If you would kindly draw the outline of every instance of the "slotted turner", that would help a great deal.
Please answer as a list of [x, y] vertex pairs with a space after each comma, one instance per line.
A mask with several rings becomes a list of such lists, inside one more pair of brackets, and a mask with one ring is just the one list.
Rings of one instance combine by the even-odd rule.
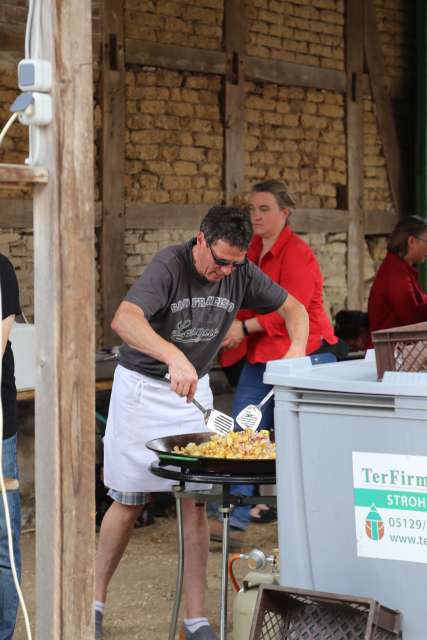
[[234, 419], [226, 414], [214, 409], [205, 409], [194, 397], [192, 402], [203, 414], [205, 423], [208, 429], [220, 435], [226, 435], [234, 430]]
[[261, 408], [271, 399], [274, 394], [274, 389], [271, 389], [268, 394], [264, 397], [258, 405], [249, 405], [242, 409], [236, 418], [237, 424], [244, 429], [250, 429], [256, 431], [262, 419], [262, 415]]
[[[226, 435], [234, 430], [234, 419], [226, 414], [214, 409], [207, 409], [194, 398], [193, 397], [192, 402], [203, 414], [206, 427], [219, 435]], [[166, 373], [165, 377], [170, 383], [170, 375]]]

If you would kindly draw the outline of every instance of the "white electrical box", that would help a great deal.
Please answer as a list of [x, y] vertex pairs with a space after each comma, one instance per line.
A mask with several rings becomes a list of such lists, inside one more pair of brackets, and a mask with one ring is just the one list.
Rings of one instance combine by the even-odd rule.
[[26, 390], [35, 388], [35, 328], [34, 324], [15, 323], [12, 327], [10, 338], [14, 355], [15, 365], [15, 373], [16, 387], [18, 391]]
[[32, 102], [24, 111], [19, 114], [19, 121], [26, 126], [32, 125], [45, 126], [49, 124], [52, 120], [52, 100], [50, 95], [48, 94], [37, 92], [33, 92], [30, 94], [32, 97]]
[[30, 59], [22, 59], [18, 65], [18, 84], [21, 91], [29, 91], [50, 92], [52, 85], [52, 69], [50, 61], [46, 60]]

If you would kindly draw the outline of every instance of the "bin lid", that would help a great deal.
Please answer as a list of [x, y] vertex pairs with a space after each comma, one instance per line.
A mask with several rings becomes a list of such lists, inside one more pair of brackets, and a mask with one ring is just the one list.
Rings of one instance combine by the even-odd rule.
[[276, 360], [268, 362], [264, 376], [264, 383], [291, 388], [297, 388], [354, 393], [371, 393], [376, 395], [427, 396], [427, 372], [385, 372], [382, 381], [377, 381], [377, 374], [374, 350], [369, 350], [366, 354], [365, 359], [355, 360], [318, 365], [313, 365], [309, 357]]

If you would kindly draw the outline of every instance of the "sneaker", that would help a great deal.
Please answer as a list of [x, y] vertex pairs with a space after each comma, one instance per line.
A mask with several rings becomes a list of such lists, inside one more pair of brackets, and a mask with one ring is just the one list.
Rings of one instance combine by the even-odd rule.
[[[238, 549], [243, 546], [244, 543], [245, 531], [232, 526], [230, 526], [229, 531], [229, 545], [230, 549]], [[210, 535], [210, 540], [213, 542], [217, 542], [222, 543], [223, 537], [223, 525], [221, 521], [217, 520], [209, 521]]]
[[182, 628], [180, 635], [180, 640], [218, 640], [218, 636], [214, 633], [210, 625], [205, 625], [201, 627], [194, 632], [189, 631], [184, 625]]
[[102, 640], [103, 634], [102, 635], [103, 616], [103, 612], [99, 610], [95, 610], [95, 640]]
[[265, 509], [259, 509], [256, 515], [252, 515], [252, 509], [251, 512], [250, 519], [252, 523], [261, 524], [265, 524], [277, 521], [277, 509], [271, 506], [269, 506]]

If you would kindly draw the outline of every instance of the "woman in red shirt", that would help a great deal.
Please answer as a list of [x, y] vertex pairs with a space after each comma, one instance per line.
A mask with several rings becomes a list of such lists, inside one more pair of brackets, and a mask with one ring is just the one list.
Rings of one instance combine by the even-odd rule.
[[387, 246], [388, 252], [377, 273], [370, 292], [368, 304], [368, 312], [370, 331], [402, 326], [427, 320], [427, 294], [420, 286], [417, 279], [418, 275], [415, 265], [424, 261], [427, 257], [427, 221], [417, 216], [406, 216], [399, 221], [390, 235]]
[[[312, 250], [289, 226], [289, 219], [295, 202], [288, 192], [286, 183], [276, 180], [268, 180], [254, 185], [249, 200], [249, 208], [254, 234], [247, 255], [262, 270], [304, 304], [308, 313], [310, 325], [306, 354], [330, 352], [339, 357], [346, 357], [342, 345], [335, 336], [332, 326], [323, 306], [323, 279], [318, 262]], [[272, 387], [262, 382], [267, 361], [293, 356], [289, 351], [290, 339], [282, 318], [276, 312], [259, 316], [252, 310], [241, 310], [226, 336], [220, 358], [221, 365], [225, 368], [245, 358], [233, 401], [232, 413], [235, 417], [248, 404], [257, 404]], [[229, 521], [232, 528], [230, 540], [242, 538], [237, 529], [244, 530], [249, 519], [246, 507], [235, 508]], [[264, 407], [260, 428], [274, 429], [274, 400]], [[267, 517], [263, 512], [269, 509], [260, 504], [251, 517], [258, 516], [260, 521], [265, 521]], [[211, 529], [211, 538], [216, 539], [221, 532], [215, 522]], [[241, 492], [247, 491], [248, 487], [241, 486]]]

